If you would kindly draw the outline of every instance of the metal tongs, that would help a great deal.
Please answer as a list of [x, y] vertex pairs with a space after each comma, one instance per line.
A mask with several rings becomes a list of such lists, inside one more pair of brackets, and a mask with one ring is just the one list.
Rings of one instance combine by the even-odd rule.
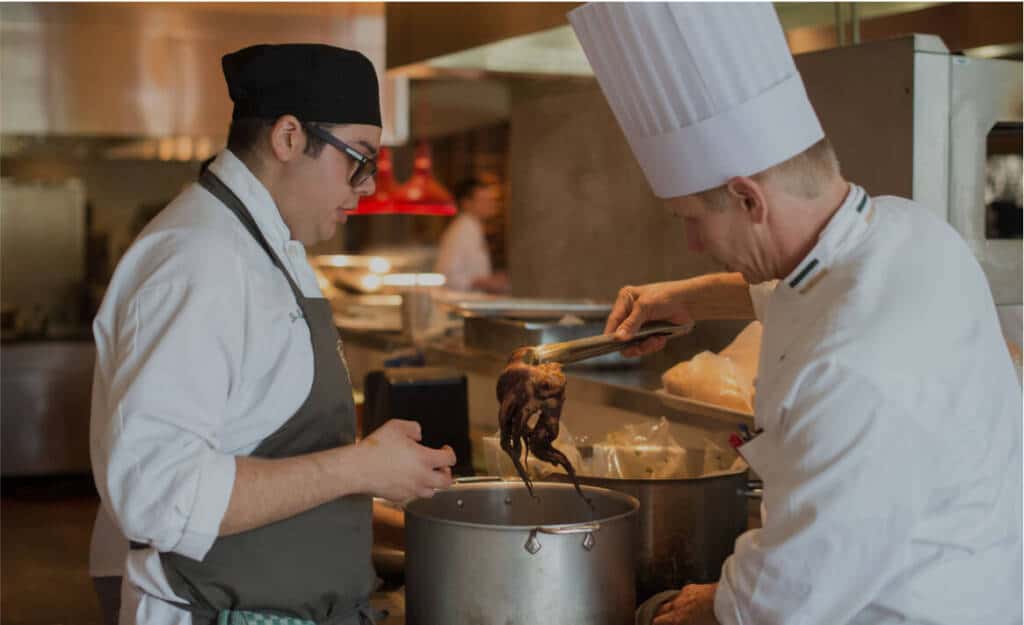
[[557, 343], [551, 343], [529, 347], [522, 360], [529, 365], [536, 365], [555, 362], [563, 364], [576, 362], [619, 351], [642, 342], [650, 338], [660, 336], [672, 338], [689, 333], [695, 327], [692, 322], [681, 325], [676, 325], [665, 322], [655, 322], [644, 325], [630, 340], [622, 341], [610, 333]]

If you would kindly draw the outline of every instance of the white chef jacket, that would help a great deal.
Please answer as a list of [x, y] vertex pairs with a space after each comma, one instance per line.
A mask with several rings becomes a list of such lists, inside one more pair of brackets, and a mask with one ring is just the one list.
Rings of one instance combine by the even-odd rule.
[[487, 247], [483, 223], [474, 215], [465, 212], [458, 215], [448, 226], [441, 238], [435, 271], [446, 275], [446, 287], [456, 291], [471, 291], [473, 280], [491, 275], [492, 269], [490, 254]]
[[854, 185], [806, 258], [779, 284], [767, 302], [755, 404], [756, 426], [764, 431], [739, 449], [764, 482], [764, 526], [742, 535], [724, 565], [715, 600], [715, 615], [723, 625], [939, 624], [948, 625], [1021, 623], [1021, 393], [999, 328], [990, 290], [978, 263], [955, 231], [920, 204], [894, 197], [871, 198]]
[[[182, 601], [169, 588], [157, 551], [172, 551], [201, 560], [216, 539], [235, 479], [235, 455], [247, 455], [297, 411], [310, 392], [314, 371], [309, 329], [285, 277], [232, 212], [197, 183], [187, 188], [145, 228], [120, 261], [93, 326], [97, 352], [92, 402], [91, 451], [94, 474], [104, 509], [129, 539], [153, 546], [127, 553], [120, 624], [190, 625], [191, 615], [161, 600]], [[301, 242], [293, 240], [268, 191], [238, 158], [226, 150], [209, 167], [246, 204], [259, 228], [306, 297], [323, 297]]]

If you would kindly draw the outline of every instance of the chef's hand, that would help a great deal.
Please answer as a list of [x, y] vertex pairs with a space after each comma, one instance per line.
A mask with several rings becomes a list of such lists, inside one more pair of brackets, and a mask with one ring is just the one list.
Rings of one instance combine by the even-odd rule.
[[[665, 320], [675, 324], [683, 324], [693, 321], [682, 300], [683, 292], [682, 282], [664, 282], [638, 286], [626, 286], [621, 289], [606, 323], [605, 334], [615, 334], [619, 340], [628, 340], [645, 322]], [[623, 350], [623, 355], [629, 357], [639, 356], [660, 350], [664, 347], [668, 339], [664, 337], [653, 337], [637, 345]]]
[[696, 585], [692, 584], [684, 587], [673, 600], [662, 605], [652, 622], [652, 625], [719, 625], [713, 611], [715, 592], [718, 584]]
[[447, 488], [452, 484], [451, 467], [457, 462], [453, 449], [447, 445], [439, 449], [433, 449], [418, 444], [422, 438], [420, 425], [412, 421], [391, 419], [357, 444], [365, 493], [398, 502], [418, 497], [431, 497], [437, 490]]

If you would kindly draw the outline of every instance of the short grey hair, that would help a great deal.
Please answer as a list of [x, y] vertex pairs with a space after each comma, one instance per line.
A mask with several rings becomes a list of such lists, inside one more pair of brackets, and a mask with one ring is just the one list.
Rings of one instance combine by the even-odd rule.
[[[828, 138], [824, 138], [794, 157], [750, 177], [761, 183], [770, 179], [777, 182], [791, 195], [810, 200], [819, 197], [824, 191], [826, 184], [840, 175], [840, 163]], [[728, 191], [724, 185], [695, 194], [713, 209], [722, 210], [730, 204]]]

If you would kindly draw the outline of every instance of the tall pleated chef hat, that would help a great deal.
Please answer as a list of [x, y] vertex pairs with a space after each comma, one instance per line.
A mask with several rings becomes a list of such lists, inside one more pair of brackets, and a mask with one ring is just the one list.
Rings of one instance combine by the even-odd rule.
[[692, 194], [724, 185], [731, 177], [759, 173], [796, 155], [825, 137], [819, 121], [810, 103], [772, 3], [692, 2], [666, 3], [589, 3], [570, 12], [568, 16], [598, 81], [655, 194], [663, 199]]

